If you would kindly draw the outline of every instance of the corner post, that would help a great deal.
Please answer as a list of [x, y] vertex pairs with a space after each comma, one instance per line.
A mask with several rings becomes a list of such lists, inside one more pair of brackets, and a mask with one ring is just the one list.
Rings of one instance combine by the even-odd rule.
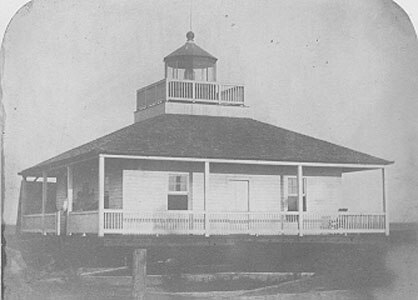
[[298, 211], [299, 229], [299, 236], [303, 236], [303, 170], [302, 165], [298, 165], [297, 168], [297, 179], [298, 185], [297, 183], [298, 193]]
[[45, 211], [47, 199], [47, 172], [43, 170], [42, 175], [43, 179], [42, 184], [42, 201], [41, 205], [42, 221], [42, 233], [44, 234], [46, 233], [45, 226]]
[[387, 192], [386, 175], [385, 168], [382, 168], [382, 191], [383, 211], [385, 214], [385, 235], [388, 236], [389, 236], [389, 216], [388, 209]]
[[99, 155], [98, 182], [98, 191], [99, 189], [98, 195], [99, 199], [98, 200], [98, 218], [99, 222], [98, 226], [98, 236], [104, 236], [104, 194], [105, 172], [105, 158], [102, 153]]
[[204, 166], [204, 205], [205, 225], [205, 235], [208, 236], [209, 236], [209, 221], [208, 212], [207, 207], [208, 209], [209, 188], [210, 165], [211, 164], [207, 161], [205, 161]]
[[165, 97], [164, 102], [168, 102], [169, 100], [170, 92], [169, 87], [170, 89], [169, 80], [167, 76], [166, 75], [165, 82]]
[[73, 210], [73, 167], [71, 166], [67, 166], [67, 199], [68, 203], [66, 214], [66, 228], [65, 228], [67, 235], [69, 232], [70, 226], [69, 226], [71, 221], [70, 218], [70, 214]]

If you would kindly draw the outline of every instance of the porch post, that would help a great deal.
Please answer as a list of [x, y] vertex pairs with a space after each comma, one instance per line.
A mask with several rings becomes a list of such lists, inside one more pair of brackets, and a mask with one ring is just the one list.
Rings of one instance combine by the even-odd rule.
[[382, 195], [383, 205], [383, 211], [385, 214], [385, 233], [387, 237], [389, 234], [389, 216], [388, 211], [387, 192], [387, 188], [385, 172], [385, 168], [382, 168], [382, 187], [383, 191]]
[[98, 179], [99, 180], [98, 185], [99, 192], [98, 195], [99, 196], [98, 203], [98, 217], [99, 221], [98, 236], [104, 236], [104, 192], [105, 170], [105, 159], [104, 157], [101, 153], [99, 156], [99, 160]]
[[284, 179], [284, 175], [281, 174], [280, 177], [280, 210], [281, 214], [280, 219], [281, 224], [280, 225], [280, 230], [281, 234], [283, 234], [284, 228], [285, 210], [284, 197], [285, 199], [284, 192], [284, 186], [285, 184]]
[[209, 189], [209, 181], [210, 169], [210, 165], [208, 161], [205, 161], [204, 168], [204, 205], [205, 225], [205, 235], [208, 236], [209, 236], [209, 220], [207, 210], [208, 203]]
[[302, 165], [298, 165], [297, 168], [297, 179], [298, 185], [297, 183], [298, 191], [298, 211], [299, 229], [299, 236], [303, 236], [303, 172]]
[[66, 222], [66, 226], [65, 230], [67, 235], [69, 232], [70, 216], [70, 212], [74, 211], [73, 210], [73, 167], [71, 166], [67, 166], [67, 201]]
[[42, 175], [43, 179], [42, 184], [42, 201], [41, 205], [42, 221], [42, 231], [44, 235], [46, 233], [45, 226], [45, 210], [47, 199], [47, 172], [43, 170]]

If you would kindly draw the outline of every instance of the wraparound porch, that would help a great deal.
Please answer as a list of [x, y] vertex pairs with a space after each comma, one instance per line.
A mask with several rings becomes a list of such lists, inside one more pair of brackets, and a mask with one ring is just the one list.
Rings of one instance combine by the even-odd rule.
[[[96, 172], [98, 180], [98, 202], [95, 210], [79, 211], [73, 211], [73, 165], [65, 167], [67, 178], [67, 197], [69, 207], [67, 213], [59, 212], [45, 213], [48, 185], [48, 172], [44, 172], [42, 187], [42, 210], [40, 214], [21, 215], [21, 231], [63, 234], [96, 234], [100, 236], [111, 234], [130, 235], [232, 235], [236, 234], [247, 235], [304, 235], [370, 233], [389, 233], [385, 186], [385, 169], [379, 166], [339, 165], [299, 163], [210, 160], [192, 161], [203, 167], [198, 172], [202, 173], [203, 196], [203, 210], [194, 209], [182, 210], [162, 210], [108, 209], [105, 204], [105, 175], [105, 161], [113, 159], [137, 159], [143, 161], [178, 161], [190, 162], [190, 159], [151, 157], [140, 157], [109, 155], [100, 155]], [[276, 167], [286, 166], [294, 171], [297, 192], [293, 198], [297, 203], [297, 211], [276, 210], [272, 208], [270, 212], [266, 210], [250, 211], [212, 210], [207, 207], [210, 192], [217, 182], [208, 180], [212, 175], [212, 169], [216, 171], [216, 164], [245, 165], [266, 165]], [[318, 212], [304, 211], [304, 175], [308, 170], [316, 167], [341, 168], [357, 170], [368, 169], [381, 169], [383, 186], [383, 211], [374, 213], [357, 211], [322, 211]], [[282, 175], [280, 181], [276, 181], [275, 185], [282, 185]], [[255, 197], [254, 201], [264, 201], [259, 197]], [[280, 195], [274, 196], [273, 190], [273, 197], [279, 201]], [[153, 199], [149, 199], [145, 203], [151, 203]]]

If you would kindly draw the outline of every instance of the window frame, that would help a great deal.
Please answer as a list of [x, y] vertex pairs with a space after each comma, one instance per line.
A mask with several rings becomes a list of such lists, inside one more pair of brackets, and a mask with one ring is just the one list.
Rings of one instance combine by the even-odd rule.
[[[189, 204], [190, 198], [190, 182], [189, 173], [183, 172], [178, 172], [174, 173], [169, 173], [167, 179], [168, 177], [167, 188], [167, 193], [166, 210], [169, 211], [186, 211], [190, 210], [190, 202]], [[179, 210], [169, 209], [169, 196], [171, 195], [175, 196], [182, 195], [187, 196], [187, 209], [185, 210]], [[170, 176], [185, 176], [185, 182], [186, 190], [184, 191], [171, 191], [170, 188]]]
[[[286, 198], [289, 199], [289, 197], [298, 197], [298, 180], [297, 176], [287, 176], [287, 194]], [[303, 181], [302, 196], [303, 200], [302, 205], [303, 206], [302, 209], [303, 212], [307, 212], [308, 208], [308, 206], [307, 201], [308, 203], [307, 194], [307, 185], [308, 177], [304, 176], [302, 177]], [[290, 181], [290, 179], [295, 180], [296, 180], [296, 193], [290, 193], [289, 185]], [[299, 211], [299, 209], [295, 210], [290, 210], [293, 211]], [[289, 203], [287, 203], [288, 208], [289, 207]], [[297, 206], [299, 205], [297, 201]]]

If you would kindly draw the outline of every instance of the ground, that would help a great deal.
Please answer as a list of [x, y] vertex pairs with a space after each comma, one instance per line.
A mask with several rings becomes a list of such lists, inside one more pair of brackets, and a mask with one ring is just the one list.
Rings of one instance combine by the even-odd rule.
[[[390, 240], [384, 245], [312, 244], [240, 245], [233, 247], [221, 247], [154, 249], [148, 250], [148, 274], [170, 274], [174, 279], [178, 273], [195, 273], [221, 271], [242, 271], [315, 272], [315, 276], [308, 279], [302, 279], [252, 291], [243, 291], [239, 297], [244, 299], [416, 299], [418, 295], [418, 247], [416, 227], [392, 231]], [[111, 287], [107, 285], [87, 284], [81, 280], [79, 274], [80, 268], [99, 265], [118, 266], [130, 263], [130, 249], [120, 249], [104, 252], [99, 249], [78, 246], [72, 249], [59, 243], [49, 244], [33, 238], [26, 237], [22, 239], [14, 235], [6, 234], [7, 257], [4, 282], [7, 299], [130, 299], [130, 287]], [[149, 294], [147, 299], [229, 299], [234, 295], [225, 293], [217, 293], [172, 295]], [[220, 282], [212, 286], [216, 290], [224, 290], [229, 288]]]

